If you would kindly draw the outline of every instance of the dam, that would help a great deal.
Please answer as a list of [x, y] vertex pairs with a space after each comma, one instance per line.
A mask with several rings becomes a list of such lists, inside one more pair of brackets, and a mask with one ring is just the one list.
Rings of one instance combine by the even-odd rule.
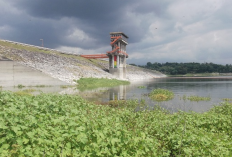
[[51, 77], [40, 71], [26, 66], [18, 63], [7, 58], [3, 57], [0, 56], [0, 86], [9, 87], [21, 85], [28, 86], [36, 86], [41, 85], [48, 86], [67, 85], [69, 84], [57, 79]]

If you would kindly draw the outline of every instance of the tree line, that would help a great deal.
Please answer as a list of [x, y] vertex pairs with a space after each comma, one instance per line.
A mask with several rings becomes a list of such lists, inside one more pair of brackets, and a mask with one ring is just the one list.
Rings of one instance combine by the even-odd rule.
[[182, 74], [181, 75], [189, 73], [231, 73], [232, 71], [232, 65], [230, 64], [223, 65], [211, 63], [194, 63], [196, 62], [188, 63], [175, 63], [177, 62], [171, 63], [168, 62], [164, 63], [160, 63], [154, 62], [156, 63], [146, 62], [148, 63], [144, 66], [140, 66], [142, 67], [153, 70], [159, 71], [165, 74], [176, 75]]

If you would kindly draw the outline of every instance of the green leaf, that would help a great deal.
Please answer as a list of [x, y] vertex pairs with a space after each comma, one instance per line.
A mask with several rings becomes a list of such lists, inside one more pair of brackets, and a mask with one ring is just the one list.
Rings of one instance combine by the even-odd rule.
[[29, 139], [24, 138], [23, 141], [24, 144], [27, 144], [29, 141]]
[[8, 144], [3, 144], [1, 147], [1, 149], [7, 149], [11, 146]]

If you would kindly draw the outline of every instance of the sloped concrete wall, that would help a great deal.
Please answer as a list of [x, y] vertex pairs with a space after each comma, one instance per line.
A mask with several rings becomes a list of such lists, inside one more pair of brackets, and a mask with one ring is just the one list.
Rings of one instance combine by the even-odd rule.
[[109, 72], [115, 76], [121, 79], [126, 79], [126, 68], [122, 67], [124, 68], [109, 68]]
[[53, 78], [37, 70], [19, 64], [13, 61], [7, 60], [0, 60], [0, 86], [7, 87], [12, 86], [16, 86], [20, 84], [26, 86], [47, 85], [55, 86], [58, 85], [67, 85], [67, 83], [61, 81]]

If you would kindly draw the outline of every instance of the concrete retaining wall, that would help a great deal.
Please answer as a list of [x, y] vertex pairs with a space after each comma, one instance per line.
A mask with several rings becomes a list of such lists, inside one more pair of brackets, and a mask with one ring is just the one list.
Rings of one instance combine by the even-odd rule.
[[13, 61], [8, 60], [0, 60], [0, 86], [7, 87], [12, 86], [16, 86], [20, 84], [26, 86], [47, 85], [55, 86], [58, 85], [67, 85], [67, 83], [61, 81], [53, 78], [37, 70], [19, 64]]

